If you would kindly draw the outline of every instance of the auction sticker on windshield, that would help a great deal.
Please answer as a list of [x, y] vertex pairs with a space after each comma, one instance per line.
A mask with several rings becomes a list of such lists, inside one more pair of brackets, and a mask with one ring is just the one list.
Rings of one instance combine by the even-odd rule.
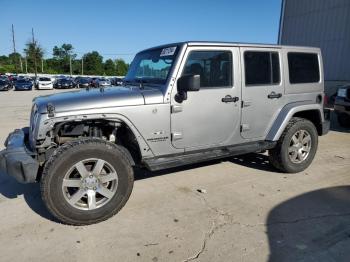
[[176, 50], [176, 46], [172, 47], [169, 47], [162, 49], [162, 51], [160, 55], [161, 57], [164, 56], [170, 56], [174, 55], [174, 54]]

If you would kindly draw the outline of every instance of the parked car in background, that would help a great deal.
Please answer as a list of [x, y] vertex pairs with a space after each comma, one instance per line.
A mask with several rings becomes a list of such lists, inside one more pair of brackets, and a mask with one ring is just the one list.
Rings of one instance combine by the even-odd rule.
[[86, 88], [91, 86], [91, 80], [92, 82], [91, 78], [83, 77], [79, 77], [79, 78], [75, 80], [75, 84], [77, 88]]
[[91, 79], [91, 87], [98, 87], [98, 78], [94, 77], [92, 78]]
[[338, 89], [337, 96], [335, 97], [334, 106], [334, 110], [337, 115], [337, 118], [340, 125], [344, 127], [350, 127], [350, 84], [343, 86]]
[[113, 77], [115, 78], [111, 78], [110, 80], [112, 85], [116, 86], [120, 86], [123, 85], [123, 78]]
[[96, 81], [97, 86], [95, 87], [100, 87], [111, 86], [111, 83], [109, 79], [104, 78], [100, 78], [96, 80]]
[[33, 81], [30, 79], [17, 79], [19, 80], [15, 81], [14, 86], [14, 90], [17, 91], [21, 91], [28, 90], [28, 91], [32, 90], [33, 86]]
[[12, 89], [13, 85], [12, 87], [12, 82], [7, 79], [3, 78], [0, 78], [0, 91], [7, 91], [11, 89]]
[[39, 77], [37, 81], [36, 82], [36, 88], [40, 90], [41, 89], [53, 89], [53, 83], [51, 79], [52, 78], [44, 77]]
[[75, 86], [75, 84], [73, 80], [65, 78], [60, 78], [62, 79], [59, 79], [55, 82], [54, 87], [54, 88], [59, 89], [65, 89], [74, 88]]

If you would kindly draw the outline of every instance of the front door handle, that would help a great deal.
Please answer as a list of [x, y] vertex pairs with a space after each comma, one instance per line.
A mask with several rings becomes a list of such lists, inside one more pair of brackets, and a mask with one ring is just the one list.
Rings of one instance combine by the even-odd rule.
[[270, 92], [272, 93], [268, 94], [268, 98], [271, 99], [277, 98], [276, 99], [283, 97], [282, 96], [282, 94], [280, 93]]
[[230, 95], [226, 95], [225, 97], [221, 99], [222, 102], [227, 103], [231, 102], [235, 102], [239, 101], [239, 97], [231, 97]]

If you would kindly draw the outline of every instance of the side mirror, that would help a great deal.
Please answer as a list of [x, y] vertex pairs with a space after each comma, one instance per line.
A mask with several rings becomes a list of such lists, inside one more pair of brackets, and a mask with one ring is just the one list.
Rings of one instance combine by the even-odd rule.
[[183, 101], [187, 99], [187, 92], [190, 91], [199, 91], [200, 89], [200, 75], [184, 75], [180, 77], [177, 82], [177, 91], [178, 91], [175, 97], [175, 99], [178, 103], [182, 103]]

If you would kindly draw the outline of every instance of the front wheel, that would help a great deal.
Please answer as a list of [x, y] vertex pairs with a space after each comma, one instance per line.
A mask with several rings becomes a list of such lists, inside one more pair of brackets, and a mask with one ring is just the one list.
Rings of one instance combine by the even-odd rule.
[[271, 164], [276, 168], [283, 172], [290, 173], [295, 173], [300, 172], [306, 169], [311, 163], [316, 153], [318, 144], [318, 134], [316, 129], [313, 123], [308, 120], [301, 118], [293, 117], [288, 124], [280, 138], [275, 148], [269, 150], [269, 159]]
[[85, 139], [67, 143], [57, 149], [55, 153], [51, 156], [44, 169], [41, 181], [41, 188], [42, 198], [49, 211], [58, 219], [64, 223], [74, 225], [85, 225], [100, 222], [109, 218], [114, 215], [125, 205], [132, 191], [134, 178], [131, 165], [121, 149], [117, 145], [98, 139]]

